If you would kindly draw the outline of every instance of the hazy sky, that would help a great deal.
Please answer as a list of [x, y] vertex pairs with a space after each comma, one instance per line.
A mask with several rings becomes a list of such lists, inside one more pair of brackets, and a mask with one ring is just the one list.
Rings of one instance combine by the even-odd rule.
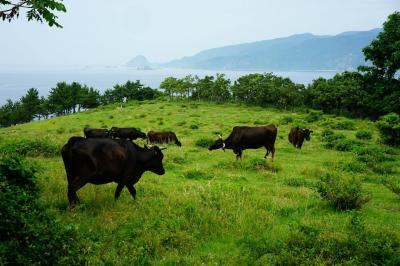
[[227, 45], [269, 39], [307, 32], [320, 35], [333, 35], [344, 31], [365, 30], [380, 27], [390, 13], [400, 10], [400, 0], [197, 0], [64, 0], [68, 12], [59, 16], [64, 29], [50, 28], [45, 24], [34, 22], [27, 22], [24, 16], [10, 23], [0, 21], [0, 65], [17, 64], [39, 65], [44, 64], [81, 64], [85, 65], [102, 64], [123, 64], [136, 55], [143, 54], [152, 62], [162, 62], [194, 54], [202, 50]]

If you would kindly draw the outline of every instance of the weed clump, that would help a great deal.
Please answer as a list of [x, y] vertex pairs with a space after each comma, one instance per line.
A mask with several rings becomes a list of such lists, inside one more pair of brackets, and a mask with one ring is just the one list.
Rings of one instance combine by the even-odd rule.
[[286, 125], [293, 122], [294, 120], [292, 116], [287, 116], [289, 115], [282, 117], [281, 121], [280, 119], [280, 124], [285, 125]]
[[197, 129], [200, 127], [196, 124], [192, 124], [191, 126], [190, 124], [190, 129]]
[[355, 125], [354, 121], [347, 119], [342, 119], [344, 120], [340, 120], [333, 124], [332, 123], [332, 127], [333, 129], [342, 130], [353, 130], [355, 129]]
[[347, 139], [344, 134], [338, 133], [333, 133], [335, 132], [329, 130], [325, 130], [322, 134], [324, 143], [324, 147], [328, 149], [332, 149], [340, 151], [351, 151], [363, 145], [359, 141]]
[[35, 157], [39, 156], [50, 157], [59, 155], [60, 151], [60, 147], [57, 145], [50, 142], [46, 139], [18, 139], [11, 141], [3, 142], [0, 146], [0, 154], [5, 155], [17, 155]]
[[371, 131], [365, 129], [361, 129], [356, 132], [356, 138], [362, 140], [368, 140], [372, 139], [372, 135], [373, 135]]
[[322, 175], [317, 185], [317, 191], [320, 193], [321, 197], [328, 201], [335, 209], [339, 210], [360, 209], [365, 203], [369, 201], [369, 196], [367, 196], [362, 188], [362, 185], [360, 180], [354, 176], [350, 177], [342, 175], [340, 176], [338, 175], [326, 174]]
[[215, 141], [211, 139], [202, 138], [202, 139], [197, 140], [195, 143], [196, 146], [200, 147], [207, 148], [211, 145], [214, 144]]
[[311, 111], [306, 117], [306, 121], [310, 123], [315, 122], [316, 122], [323, 119], [323, 112], [321, 111]]
[[189, 171], [184, 174], [185, 178], [190, 179], [199, 180], [203, 179], [204, 180], [209, 180], [213, 178], [213, 176], [209, 174], [202, 171], [196, 170], [193, 170]]
[[399, 196], [400, 196], [400, 180], [398, 179], [393, 179], [395, 178], [387, 180], [386, 180], [384, 184], [388, 189]]
[[281, 238], [277, 241], [266, 234], [262, 234], [255, 236], [246, 236], [239, 240], [237, 244], [242, 254], [245, 265], [397, 265], [399, 261], [400, 241], [397, 235], [385, 228], [370, 228], [365, 226], [365, 222], [355, 213], [348, 225], [344, 228], [342, 232], [335, 232], [312, 225], [304, 224], [295, 224], [290, 226], [290, 234], [286, 237]]
[[388, 145], [395, 146], [400, 146], [400, 117], [399, 115], [394, 113], [390, 113], [390, 114], [384, 116], [380, 118], [380, 119], [376, 124], [380, 132], [381, 137], [384, 143]]

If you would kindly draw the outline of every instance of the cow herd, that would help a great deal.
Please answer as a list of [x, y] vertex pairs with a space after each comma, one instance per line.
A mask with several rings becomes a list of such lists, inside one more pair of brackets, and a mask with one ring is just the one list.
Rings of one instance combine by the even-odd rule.
[[[109, 129], [84, 128], [84, 137], [71, 137], [63, 147], [61, 152], [67, 176], [68, 186], [68, 198], [70, 207], [74, 207], [79, 201], [76, 192], [87, 183], [96, 184], [103, 184], [113, 182], [117, 183], [114, 199], [118, 199], [123, 188], [127, 188], [134, 199], [136, 195], [134, 185], [138, 182], [144, 172], [149, 171], [162, 176], [165, 172], [162, 161], [164, 156], [162, 152], [163, 148], [156, 146], [140, 146], [132, 141], [139, 138], [147, 139], [147, 144], [158, 144], [174, 142], [178, 147], [182, 145], [173, 131], [161, 132], [150, 131], [146, 134], [135, 128], [123, 128], [113, 127]], [[221, 136], [207, 149], [211, 150], [222, 149], [231, 149], [236, 155], [236, 159], [241, 159], [243, 150], [265, 147], [266, 151], [265, 158], [270, 154], [273, 162], [275, 151], [275, 142], [277, 135], [277, 127], [273, 125], [256, 127], [235, 126], [229, 136], [225, 140]], [[288, 136], [290, 142], [295, 147], [301, 149], [304, 140], [310, 140], [310, 134], [314, 131], [297, 127], [292, 128]]]

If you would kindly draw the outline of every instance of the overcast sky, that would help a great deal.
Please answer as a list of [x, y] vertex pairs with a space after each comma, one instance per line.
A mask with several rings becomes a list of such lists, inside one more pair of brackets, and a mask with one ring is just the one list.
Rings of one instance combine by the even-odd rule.
[[196, 0], [64, 0], [67, 13], [59, 15], [59, 21], [65, 28], [50, 28], [45, 24], [34, 22], [27, 22], [24, 16], [10, 23], [0, 21], [0, 65], [18, 64], [39, 65], [45, 64], [86, 65], [123, 64], [136, 55], [144, 55], [152, 62], [163, 62], [197, 53], [202, 50], [221, 46], [269, 39], [307, 32], [319, 35], [334, 35], [344, 31], [365, 30], [381, 27], [389, 14], [400, 10], [400, 0]]

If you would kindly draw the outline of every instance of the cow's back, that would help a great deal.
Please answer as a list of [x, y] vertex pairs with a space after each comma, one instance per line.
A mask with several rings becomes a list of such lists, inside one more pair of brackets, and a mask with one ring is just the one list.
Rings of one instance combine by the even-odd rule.
[[74, 140], [65, 145], [65, 150], [63, 147], [63, 158], [66, 163], [66, 170], [70, 171], [70, 175], [88, 178], [88, 182], [97, 183], [110, 182], [110, 179], [119, 178], [125, 170], [127, 172], [127, 165], [134, 166], [136, 159], [133, 145], [129, 146], [129, 142], [121, 140], [120, 141], [116, 141], [109, 139], [86, 139], [82, 140]]

